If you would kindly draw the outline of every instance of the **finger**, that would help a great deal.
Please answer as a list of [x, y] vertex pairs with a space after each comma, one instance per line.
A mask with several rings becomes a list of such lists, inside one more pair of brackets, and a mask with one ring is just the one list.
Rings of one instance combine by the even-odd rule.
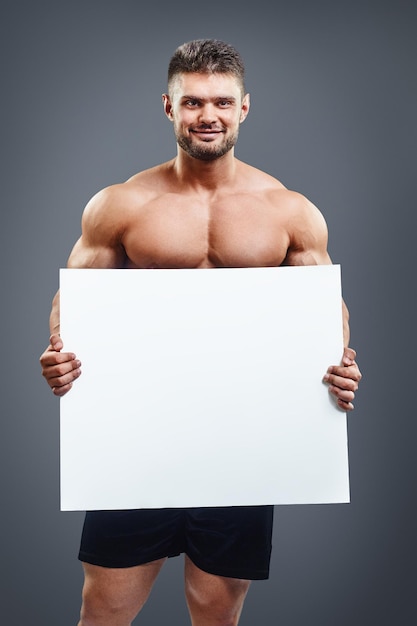
[[341, 378], [350, 379], [357, 382], [361, 380], [362, 376], [360, 371], [356, 363], [350, 366], [330, 366], [327, 371], [324, 377], [324, 381], [328, 381], [331, 376], [337, 376]]
[[330, 374], [328, 371], [323, 377], [323, 382], [336, 387], [340, 387], [342, 389], [348, 389], [352, 391], [357, 391], [359, 384], [359, 379], [353, 376], [345, 376], [345, 372], [343, 371], [340, 373], [338, 372], [334, 374]]
[[342, 389], [341, 388], [336, 386], [330, 385], [329, 388], [329, 392], [333, 395], [334, 395], [336, 399], [346, 403], [352, 403], [355, 397], [355, 395], [354, 391], [350, 390]]
[[72, 360], [59, 363], [54, 362], [50, 363], [44, 362], [42, 364], [42, 375], [51, 387], [59, 384], [58, 381], [63, 378], [69, 376], [72, 378], [78, 377], [81, 370], [81, 362], [77, 360]]
[[81, 375], [81, 370], [82, 369], [78, 368], [73, 370], [67, 371], [64, 373], [58, 372], [53, 370], [49, 370], [43, 374], [46, 380], [46, 381], [51, 388], [56, 387], [61, 387], [69, 384], [73, 382]]
[[342, 393], [340, 389], [330, 386], [329, 388], [329, 392], [333, 397], [338, 407], [342, 410], [346, 411], [350, 411], [354, 409], [353, 401], [354, 397], [353, 393], [349, 394], [346, 392]]
[[354, 409], [354, 406], [351, 402], [347, 402], [339, 398], [337, 400], [338, 407], [345, 411], [350, 411]]
[[73, 362], [75, 361], [80, 362], [76, 359], [76, 355], [74, 353], [70, 353], [56, 352], [52, 349], [48, 349], [41, 355], [40, 360], [42, 366], [52, 366], [60, 364]]
[[52, 389], [56, 388], [58, 389], [62, 387], [66, 387], [67, 385], [71, 385], [81, 374], [81, 369], [75, 369], [65, 374], [58, 376], [51, 376], [47, 379], [49, 384]]
[[323, 380], [326, 383], [343, 391], [356, 392], [358, 389], [359, 385], [357, 380], [351, 377], [347, 377], [334, 374], [326, 374]]
[[72, 383], [67, 383], [69, 384], [57, 387], [53, 387], [52, 390], [55, 396], [60, 397], [64, 396], [72, 387]]

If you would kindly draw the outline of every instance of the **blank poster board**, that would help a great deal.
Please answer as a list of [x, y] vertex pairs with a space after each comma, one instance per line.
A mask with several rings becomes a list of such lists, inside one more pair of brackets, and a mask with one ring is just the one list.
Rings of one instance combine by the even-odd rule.
[[343, 348], [340, 269], [339, 265], [306, 267], [156, 270], [63, 269], [60, 273], [61, 305], [61, 331], [65, 350], [74, 352], [82, 362], [82, 375], [60, 402], [61, 424], [61, 510], [78, 510], [348, 502], [349, 490], [346, 414], [339, 410], [321, 380], [329, 365], [340, 363]]

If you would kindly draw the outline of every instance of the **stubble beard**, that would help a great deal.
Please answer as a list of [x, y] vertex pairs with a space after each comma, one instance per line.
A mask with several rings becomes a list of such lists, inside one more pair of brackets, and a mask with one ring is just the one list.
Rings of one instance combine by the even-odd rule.
[[222, 144], [218, 145], [212, 145], [212, 142], [194, 142], [191, 137], [176, 132], [176, 139], [179, 146], [190, 156], [196, 159], [206, 161], [213, 161], [223, 156], [231, 150], [236, 144], [238, 136], [238, 132], [226, 138]]

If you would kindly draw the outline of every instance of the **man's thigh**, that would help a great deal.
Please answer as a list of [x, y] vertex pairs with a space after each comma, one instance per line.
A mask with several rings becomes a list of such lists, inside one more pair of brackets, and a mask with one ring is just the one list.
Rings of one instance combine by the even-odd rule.
[[214, 575], [203, 571], [194, 564], [189, 557], [185, 556], [185, 590], [187, 602], [193, 626], [211, 626], [215, 624], [229, 624], [237, 625], [243, 608], [244, 601], [250, 585], [250, 580], [239, 579]]
[[82, 619], [89, 623], [99, 623], [105, 626], [112, 623], [112, 619], [121, 620], [121, 623], [130, 623], [141, 609], [148, 597], [156, 578], [166, 559], [161, 559], [156, 561], [137, 566], [125, 568], [108, 568], [85, 563], [83, 565], [85, 577], [83, 591], [83, 602], [81, 612]]

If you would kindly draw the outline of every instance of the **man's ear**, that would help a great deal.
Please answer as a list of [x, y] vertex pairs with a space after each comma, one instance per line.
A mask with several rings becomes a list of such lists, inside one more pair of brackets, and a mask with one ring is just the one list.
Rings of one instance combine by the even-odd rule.
[[173, 121], [172, 108], [172, 106], [170, 98], [168, 94], [164, 93], [163, 95], [162, 93], [162, 99], [163, 103], [164, 111], [166, 115], [170, 121]]
[[246, 93], [242, 101], [241, 109], [240, 122], [241, 123], [245, 120], [249, 112], [250, 106], [250, 94]]

